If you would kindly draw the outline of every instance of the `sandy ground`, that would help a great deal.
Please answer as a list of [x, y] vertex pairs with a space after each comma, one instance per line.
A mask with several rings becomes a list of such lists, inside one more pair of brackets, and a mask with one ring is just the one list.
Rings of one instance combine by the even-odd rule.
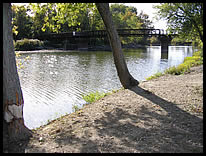
[[94, 103], [87, 105], [79, 111], [65, 116], [39, 128], [38, 130], [33, 131], [33, 137], [26, 141], [19, 143], [15, 143], [15, 147], [12, 142], [6, 152], [21, 152], [25, 153], [38, 152], [59, 152], [63, 153], [67, 152], [71, 153], [76, 152], [85, 153], [102, 153], [107, 152], [111, 153], [115, 152], [120, 153], [124, 152], [137, 153], [152, 153], [156, 152], [167, 153], [196, 153], [203, 152], [203, 66], [199, 66], [191, 68], [191, 72], [184, 75], [166, 75], [150, 81], [141, 82], [139, 86], [130, 90], [121, 90], [113, 94], [107, 96]]

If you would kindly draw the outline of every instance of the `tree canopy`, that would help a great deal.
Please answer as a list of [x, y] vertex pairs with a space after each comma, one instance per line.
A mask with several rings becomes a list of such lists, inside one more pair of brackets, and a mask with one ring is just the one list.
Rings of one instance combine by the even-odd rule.
[[[17, 39], [30, 38], [35, 38], [39, 35], [43, 33], [60, 32], [79, 31], [86, 30], [100, 30], [105, 29], [103, 22], [99, 13], [96, 7], [93, 3], [31, 3], [27, 6], [17, 6], [13, 5], [12, 9], [13, 11], [13, 28], [18, 32]], [[134, 29], [149, 28], [153, 28], [152, 23], [149, 19], [148, 15], [142, 12], [137, 13], [139, 12], [135, 7], [127, 6], [123, 4], [111, 4], [110, 9], [114, 23], [117, 29]], [[127, 43], [135, 40], [133, 36], [129, 39], [123, 39], [122, 41]], [[140, 36], [140, 41], [142, 38]], [[27, 30], [26, 32], [23, 30]], [[30, 14], [27, 13], [30, 12]]]
[[178, 32], [178, 33], [182, 39], [190, 39], [194, 41], [194, 40], [198, 39], [202, 41], [203, 43], [203, 3], [163, 3], [163, 4], [155, 6], [155, 9], [156, 7], [158, 11], [157, 13], [159, 17], [159, 18], [166, 19], [169, 29], [170, 32]]

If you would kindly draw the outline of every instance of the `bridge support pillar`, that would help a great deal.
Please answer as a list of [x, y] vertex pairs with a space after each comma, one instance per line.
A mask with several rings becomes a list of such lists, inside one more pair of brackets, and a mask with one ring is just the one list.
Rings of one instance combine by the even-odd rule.
[[77, 44], [78, 50], [88, 50], [88, 46], [89, 40], [88, 38], [78, 38], [77, 40]]
[[171, 41], [169, 37], [165, 35], [161, 35], [160, 37], [159, 35], [159, 38], [161, 46], [161, 53], [168, 53], [168, 48], [170, 41]]
[[65, 50], [69, 49], [67, 48], [68, 40], [66, 40], [68, 39], [64, 40], [63, 44], [64, 50]]
[[168, 42], [163, 42], [165, 41], [161, 42], [161, 53], [168, 53]]

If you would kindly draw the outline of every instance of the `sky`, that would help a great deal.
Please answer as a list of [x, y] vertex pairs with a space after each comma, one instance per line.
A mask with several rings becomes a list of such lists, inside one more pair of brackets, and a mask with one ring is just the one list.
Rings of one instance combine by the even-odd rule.
[[[137, 8], [138, 15], [141, 11], [141, 10], [148, 15], [149, 15], [149, 19], [153, 22], [154, 27], [157, 29], [162, 29], [166, 30], [167, 26], [166, 28], [166, 21], [162, 20], [158, 20], [158, 21], [154, 19], [155, 15], [156, 9], [155, 9], [151, 6], [155, 5], [159, 5], [159, 3], [121, 3], [127, 6], [132, 6]], [[22, 5], [27, 4], [29, 3], [15, 3], [15, 5]]]

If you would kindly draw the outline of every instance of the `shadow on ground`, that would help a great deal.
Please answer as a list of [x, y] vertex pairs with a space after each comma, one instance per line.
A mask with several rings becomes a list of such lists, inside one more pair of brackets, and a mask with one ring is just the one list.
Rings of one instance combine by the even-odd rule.
[[[62, 133], [59, 136], [55, 141], [60, 147], [64, 147], [63, 151], [70, 151], [70, 147], [72, 152], [90, 152], [94, 153], [99, 152], [142, 152], [140, 153], [149, 152], [167, 152], [171, 153], [192, 152], [194, 153], [199, 152], [203, 152], [203, 120], [186, 112], [177, 107], [175, 104], [171, 103], [152, 93], [139, 87], [134, 87], [136, 88], [131, 89], [132, 91], [155, 104], [159, 106], [165, 111], [166, 111], [166, 115], [162, 115], [142, 105], [140, 109], [131, 113], [120, 108], [116, 108], [111, 112], [105, 112], [103, 117], [98, 119], [94, 121], [94, 124], [86, 125], [89, 127], [94, 127], [98, 137], [94, 138], [91, 131], [85, 129], [85, 133], [83, 137], [79, 137], [78, 135], [73, 135], [72, 132], [66, 134]], [[154, 124], [153, 121], [155, 121], [159, 124]], [[76, 147], [77, 151], [72, 151]], [[64, 148], [68, 148], [67, 150]]]

